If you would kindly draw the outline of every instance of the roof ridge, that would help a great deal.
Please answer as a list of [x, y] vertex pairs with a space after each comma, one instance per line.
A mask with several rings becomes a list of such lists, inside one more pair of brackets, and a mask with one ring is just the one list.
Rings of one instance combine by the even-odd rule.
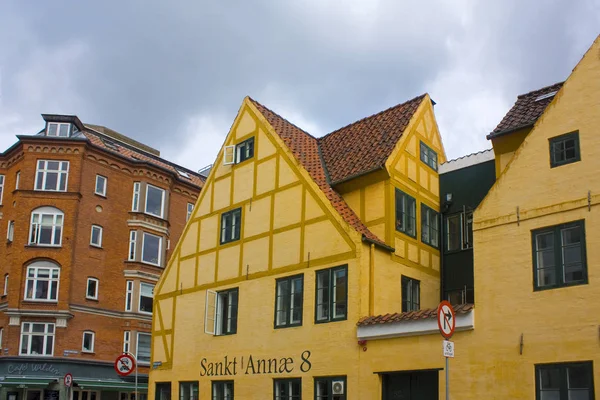
[[275, 115], [283, 120], [287, 123], [293, 126], [301, 131], [310, 137], [316, 140], [320, 140], [319, 139], [290, 121], [268, 107], [249, 96], [247, 96], [250, 101], [264, 108]]
[[424, 98], [428, 93], [427, 92], [401, 103], [397, 104], [386, 109], [368, 116], [362, 118], [351, 123], [341, 127], [317, 139], [320, 141], [333, 134], [337, 132], [357, 124], [366, 120], [377, 116], [390, 111], [397, 108], [404, 106], [420, 98]]
[[564, 84], [565, 81], [560, 81], [562, 82], [557, 82], [553, 84], [534, 90], [518, 95], [517, 98], [521, 98], [526, 96], [531, 95], [538, 92], [544, 91], [551, 88], [555, 86]]
[[460, 157], [453, 159], [449, 160], [439, 165], [443, 165], [463, 159], [479, 154], [481, 154], [487, 152], [493, 151], [493, 148], [489, 148], [489, 149], [482, 150], [464, 155]]

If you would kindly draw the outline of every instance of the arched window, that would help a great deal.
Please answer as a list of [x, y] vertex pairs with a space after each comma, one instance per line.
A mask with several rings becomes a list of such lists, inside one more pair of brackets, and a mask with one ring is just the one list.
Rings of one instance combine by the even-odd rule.
[[63, 212], [56, 208], [52, 207], [41, 207], [34, 210], [31, 215], [31, 222], [29, 238], [29, 245], [52, 246], [61, 246], [62, 240], [62, 232], [64, 216]]
[[25, 293], [25, 300], [40, 301], [50, 301], [55, 302], [58, 298], [58, 291], [60, 275], [60, 267], [55, 263], [48, 261], [38, 261], [31, 264], [27, 267], [27, 273]]

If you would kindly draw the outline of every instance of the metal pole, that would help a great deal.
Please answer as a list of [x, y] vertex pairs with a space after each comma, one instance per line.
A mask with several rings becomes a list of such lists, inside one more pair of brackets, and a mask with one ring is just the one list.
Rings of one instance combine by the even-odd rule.
[[450, 399], [449, 394], [449, 357], [445, 357], [446, 361], [445, 362], [445, 366], [446, 384], [446, 400], [448, 400]]

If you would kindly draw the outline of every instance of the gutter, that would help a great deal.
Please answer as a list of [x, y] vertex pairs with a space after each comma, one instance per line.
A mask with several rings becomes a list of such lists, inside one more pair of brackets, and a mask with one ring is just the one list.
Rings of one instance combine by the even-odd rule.
[[499, 137], [504, 136], [506, 135], [525, 128], [533, 127], [535, 122], [519, 126], [518, 127], [503, 131], [496, 133], [491, 133], [486, 136], [486, 139], [490, 140]]
[[379, 242], [374, 240], [367, 237], [363, 234], [362, 237], [362, 241], [380, 247], [380, 248], [391, 252], [395, 252], [395, 248], [391, 247]]

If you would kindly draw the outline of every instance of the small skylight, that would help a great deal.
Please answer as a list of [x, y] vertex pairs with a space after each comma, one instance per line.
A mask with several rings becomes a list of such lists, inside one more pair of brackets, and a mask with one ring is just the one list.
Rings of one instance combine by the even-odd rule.
[[539, 96], [535, 99], [536, 102], [545, 99], [550, 98], [556, 95], [557, 91], [553, 91]]
[[119, 151], [119, 146], [114, 142], [103, 138], [101, 139], [105, 146], [112, 150], [117, 151]]
[[178, 169], [176, 170], [179, 175], [185, 178], [190, 179], [190, 177], [188, 173], [184, 171], [178, 170]]

